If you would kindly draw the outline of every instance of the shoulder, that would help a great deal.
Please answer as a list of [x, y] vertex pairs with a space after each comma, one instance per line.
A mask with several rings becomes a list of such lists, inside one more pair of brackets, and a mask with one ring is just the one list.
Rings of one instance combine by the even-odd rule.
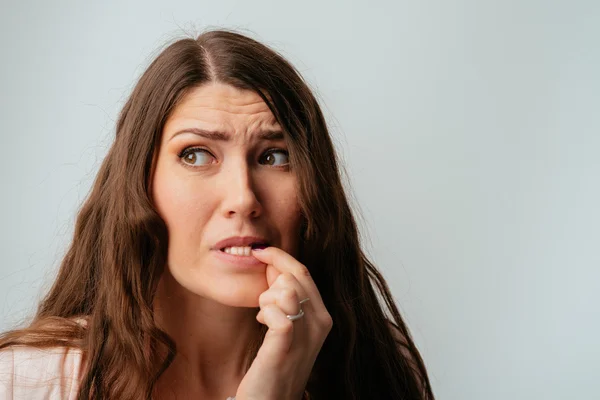
[[25, 398], [30, 399], [75, 399], [78, 390], [80, 369], [82, 360], [82, 352], [77, 349], [62, 347], [57, 347], [42, 349], [26, 346], [12, 346], [0, 350], [0, 398], [9, 400]]

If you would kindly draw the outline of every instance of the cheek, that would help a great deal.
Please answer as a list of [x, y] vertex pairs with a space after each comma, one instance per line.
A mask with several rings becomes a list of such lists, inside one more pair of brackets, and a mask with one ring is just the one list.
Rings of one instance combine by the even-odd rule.
[[173, 174], [162, 174], [158, 171], [153, 183], [153, 198], [156, 208], [168, 227], [170, 240], [175, 240], [182, 237], [195, 237], [194, 231], [198, 234], [202, 231], [205, 222], [207, 218], [207, 211], [211, 205], [209, 203], [210, 199], [205, 195], [200, 195], [203, 191], [198, 189], [198, 183], [193, 184], [191, 180], [182, 179]]
[[273, 222], [277, 228], [281, 236], [282, 246], [283, 250], [290, 252], [290, 254], [295, 255], [300, 237], [300, 231], [302, 219], [301, 214], [301, 210], [297, 196], [297, 191], [292, 181], [269, 189], [269, 207]]

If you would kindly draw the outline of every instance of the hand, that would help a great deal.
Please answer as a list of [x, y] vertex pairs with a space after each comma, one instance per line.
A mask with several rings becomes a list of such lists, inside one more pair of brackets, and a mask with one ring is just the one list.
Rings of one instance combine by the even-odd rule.
[[[320, 294], [306, 267], [283, 250], [273, 247], [260, 250], [253, 250], [252, 255], [267, 265], [266, 273], [269, 289], [262, 293], [259, 298], [260, 311], [256, 317], [259, 322], [268, 326], [268, 331], [254, 361], [239, 385], [236, 395], [236, 400], [297, 400], [301, 399], [315, 361], [324, 342], [332, 327], [332, 320], [322, 301]], [[301, 305], [305, 316], [292, 322], [285, 316], [298, 314], [300, 308], [299, 301], [307, 298], [311, 299]]]

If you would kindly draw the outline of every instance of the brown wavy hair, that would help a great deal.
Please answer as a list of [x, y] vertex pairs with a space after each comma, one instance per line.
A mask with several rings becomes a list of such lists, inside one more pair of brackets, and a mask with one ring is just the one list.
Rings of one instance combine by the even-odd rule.
[[[154, 294], [167, 260], [168, 236], [166, 225], [153, 206], [150, 195], [152, 171], [165, 120], [187, 92], [203, 84], [216, 81], [259, 93], [283, 129], [289, 148], [291, 169], [297, 174], [299, 197], [304, 219], [299, 260], [308, 267], [334, 322], [333, 327], [318, 356], [306, 388], [309, 399], [434, 399], [424, 364], [383, 277], [361, 250], [357, 225], [342, 184], [335, 150], [318, 102], [297, 70], [277, 52], [244, 35], [229, 30], [211, 30], [193, 38], [178, 39], [163, 50], [142, 75], [119, 115], [114, 141], [100, 168], [92, 189], [78, 214], [72, 242], [61, 264], [57, 279], [41, 303], [31, 324], [27, 328], [6, 332], [0, 338], [0, 349], [15, 345], [42, 347], [63, 346], [81, 350], [85, 360], [78, 399], [151, 399], [158, 379], [176, 355], [175, 342], [155, 324], [153, 309]], [[254, 343], [249, 350], [255, 355], [261, 343]], [[86, 324], [76, 323], [75, 318], [85, 318]]]

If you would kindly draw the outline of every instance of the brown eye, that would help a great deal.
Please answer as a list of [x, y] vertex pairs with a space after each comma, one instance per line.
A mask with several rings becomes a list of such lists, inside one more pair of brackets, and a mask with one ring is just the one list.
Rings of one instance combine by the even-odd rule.
[[214, 158], [208, 151], [203, 149], [197, 148], [191, 149], [186, 149], [180, 156], [183, 161], [187, 164], [194, 166], [198, 166], [210, 164]]
[[289, 164], [289, 156], [287, 151], [279, 149], [270, 150], [264, 154], [261, 158], [260, 163], [263, 164], [273, 166], [283, 166]]

